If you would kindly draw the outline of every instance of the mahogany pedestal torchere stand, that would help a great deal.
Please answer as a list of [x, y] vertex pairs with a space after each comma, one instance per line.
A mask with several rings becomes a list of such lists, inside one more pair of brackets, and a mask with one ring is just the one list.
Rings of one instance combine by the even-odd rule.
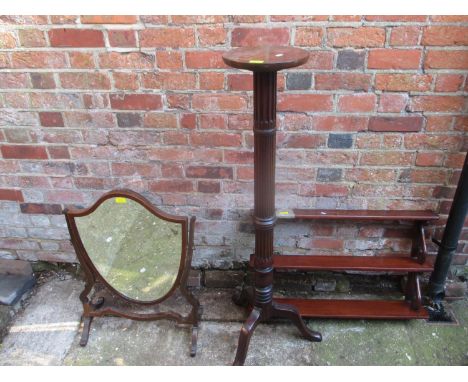
[[232, 50], [223, 55], [223, 59], [226, 64], [235, 68], [253, 71], [254, 91], [254, 205], [255, 247], [253, 258], [254, 276], [254, 297], [253, 306], [249, 316], [241, 329], [234, 365], [243, 365], [245, 360], [251, 336], [259, 322], [275, 317], [288, 319], [292, 321], [306, 339], [317, 342], [321, 341], [322, 337], [320, 333], [308, 330], [295, 306], [273, 302], [273, 244], [274, 228], [276, 220], [275, 205], [275, 172], [276, 126], [277, 78], [277, 71], [301, 65], [308, 61], [309, 53], [299, 48], [287, 47], [259, 47], [257, 48], [240, 48]]

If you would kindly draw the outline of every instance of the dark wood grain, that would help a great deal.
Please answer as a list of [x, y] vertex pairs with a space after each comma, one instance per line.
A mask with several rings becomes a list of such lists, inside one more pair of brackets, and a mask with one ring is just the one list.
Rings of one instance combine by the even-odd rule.
[[425, 309], [413, 310], [409, 302], [400, 300], [340, 300], [332, 299], [328, 300], [322, 299], [310, 299], [274, 298], [275, 302], [288, 304], [296, 306], [302, 317], [319, 318], [364, 319], [424, 319], [428, 318], [428, 313]]
[[309, 53], [303, 49], [286, 46], [263, 46], [261, 47], [244, 47], [231, 50], [223, 54], [223, 59], [226, 64], [234, 68], [250, 70], [256, 72], [275, 72], [284, 69], [295, 67], [306, 63], [309, 57]]
[[[439, 215], [431, 211], [411, 210], [399, 210], [395, 211], [379, 210], [341, 210], [319, 209], [293, 209], [294, 219], [301, 219], [326, 220], [356, 220], [379, 221], [391, 220], [414, 221], [429, 221], [439, 219]], [[291, 217], [278, 215], [278, 219], [288, 219]]]
[[[273, 256], [273, 265], [275, 269], [291, 270], [314, 271], [322, 270], [337, 271], [349, 270], [356, 271], [381, 272], [383, 271], [396, 272], [431, 272], [433, 268], [433, 263], [427, 260], [421, 264], [415, 259], [403, 254], [400, 256], [334, 256], [312, 255], [277, 255]], [[253, 259], [251, 258], [251, 265], [253, 265]]]

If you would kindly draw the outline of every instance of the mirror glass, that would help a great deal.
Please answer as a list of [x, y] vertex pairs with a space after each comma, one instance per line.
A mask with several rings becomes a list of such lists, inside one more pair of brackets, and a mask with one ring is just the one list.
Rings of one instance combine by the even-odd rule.
[[141, 301], [153, 301], [166, 295], [173, 286], [178, 274], [182, 253], [182, 225], [178, 223], [168, 222], [154, 215], [143, 206], [130, 198], [120, 197], [114, 197], [104, 201], [98, 208], [89, 215], [75, 218], [78, 231], [86, 251], [98, 272], [114, 289], [129, 298]]

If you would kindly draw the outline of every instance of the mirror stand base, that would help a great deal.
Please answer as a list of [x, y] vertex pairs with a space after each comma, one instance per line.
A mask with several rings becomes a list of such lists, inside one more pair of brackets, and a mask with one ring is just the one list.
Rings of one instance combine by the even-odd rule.
[[82, 335], [79, 343], [82, 347], [86, 346], [89, 338], [90, 329], [93, 318], [92, 316], [83, 316], [83, 326]]

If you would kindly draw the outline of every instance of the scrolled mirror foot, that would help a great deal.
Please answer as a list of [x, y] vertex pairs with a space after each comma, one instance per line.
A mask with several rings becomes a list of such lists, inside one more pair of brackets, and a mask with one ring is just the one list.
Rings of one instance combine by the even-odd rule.
[[83, 318], [83, 330], [79, 345], [83, 347], [86, 346], [88, 341], [91, 324], [93, 318], [92, 316], [88, 316]]

